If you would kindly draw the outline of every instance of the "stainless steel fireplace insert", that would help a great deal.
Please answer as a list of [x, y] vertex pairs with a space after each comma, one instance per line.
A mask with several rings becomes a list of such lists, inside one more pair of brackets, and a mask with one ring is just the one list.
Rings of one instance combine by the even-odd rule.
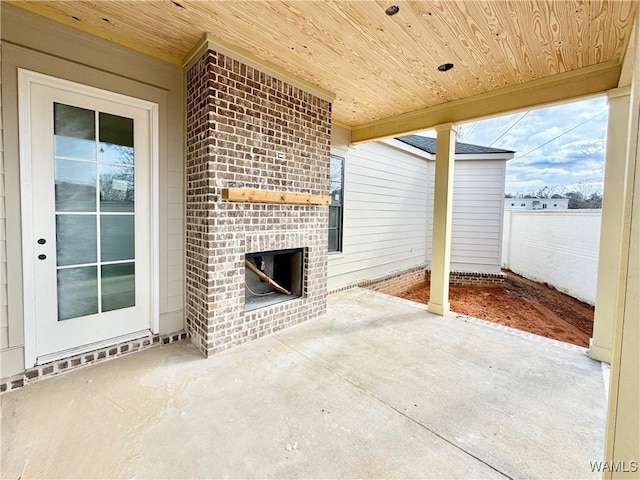
[[245, 311], [251, 311], [294, 299], [302, 296], [303, 292], [304, 260], [304, 248], [249, 253], [245, 254]]

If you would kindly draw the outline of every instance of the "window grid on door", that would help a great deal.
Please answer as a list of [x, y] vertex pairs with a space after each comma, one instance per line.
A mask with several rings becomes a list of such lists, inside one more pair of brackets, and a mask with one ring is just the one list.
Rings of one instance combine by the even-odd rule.
[[[57, 129], [59, 117], [69, 116], [73, 118], [73, 113], [86, 116], [90, 111], [93, 116], [92, 138], [87, 140], [87, 132], [82, 133], [82, 126], [73, 125], [74, 119], [69, 117], [66, 125], [61, 125], [62, 130], [67, 129], [70, 136], [54, 135], [54, 151], [56, 194], [56, 270], [58, 286], [58, 321], [96, 313], [135, 306], [135, 205], [133, 201], [134, 178], [133, 143], [133, 120], [102, 112], [54, 103], [54, 134]], [[78, 220], [85, 216], [94, 220], [82, 220], [90, 231], [89, 224], [93, 223], [92, 229], [95, 234], [95, 247], [92, 238], [84, 242], [89, 244], [88, 253], [94, 246], [91, 261], [67, 261], [60, 247], [62, 224], [73, 219]], [[63, 167], [72, 170], [78, 167], [86, 173], [93, 169], [93, 174], [89, 178], [89, 189], [93, 183], [93, 205], [83, 205], [76, 197], [82, 197], [82, 179], [71, 178], [71, 187], [65, 187], [71, 204], [63, 205], [62, 182], [58, 182]], [[75, 276], [75, 284], [88, 286], [88, 292], [93, 290], [91, 277], [95, 278], [95, 299], [72, 298], [75, 292], [64, 292], [60, 286], [65, 277]], [[79, 143], [79, 155], [59, 154], [58, 140], [62, 143]], [[112, 235], [111, 241], [105, 241], [106, 236], [123, 229], [126, 236], [129, 229], [130, 238], [118, 239], [118, 234]], [[83, 255], [83, 242], [80, 238], [77, 254]], [[82, 149], [92, 153], [93, 158], [83, 158]], [[92, 149], [87, 149], [89, 140], [94, 144]], [[111, 290], [106, 301], [105, 290]], [[79, 305], [61, 305], [65, 303]], [[83, 232], [76, 232], [81, 237]]]

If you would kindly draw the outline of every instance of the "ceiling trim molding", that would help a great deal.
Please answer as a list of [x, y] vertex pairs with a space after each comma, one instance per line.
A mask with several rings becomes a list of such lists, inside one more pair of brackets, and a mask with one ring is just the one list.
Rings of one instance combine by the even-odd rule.
[[332, 119], [332, 126], [334, 126], [342, 128], [350, 131], [351, 129], [352, 131], [352, 126], [346, 124], [336, 120]]
[[621, 64], [615, 60], [604, 63], [547, 77], [522, 84], [497, 90], [431, 107], [410, 112], [353, 127], [351, 133], [351, 143], [355, 144], [423, 131], [439, 125], [481, 119], [547, 105], [561, 103], [600, 94], [617, 87], [621, 71]]
[[607, 95], [609, 99], [610, 100], [614, 98], [628, 96], [632, 95], [631, 94], [631, 87], [629, 86], [624, 86], [626, 87], [622, 87], [616, 88], [607, 92]]
[[267, 60], [261, 58], [242, 48], [220, 39], [210, 33], [206, 33], [202, 38], [185, 57], [182, 62], [183, 68], [188, 69], [206, 50], [212, 50], [235, 59], [246, 65], [250, 66], [281, 80], [291, 85], [314, 95], [329, 102], [335, 101], [335, 94], [313, 84], [297, 76], [286, 71], [279, 66]]
[[54, 21], [113, 43], [163, 61], [173, 65], [182, 66], [181, 58], [169, 54], [157, 48], [152, 47], [133, 41], [128, 40], [117, 36], [111, 35], [106, 31], [83, 22], [79, 22], [68, 16], [60, 13], [48, 11], [43, 11], [35, 5], [25, 2], [14, 0], [3, 0], [7, 3], [18, 8], [28, 11], [37, 15]]
[[632, 82], [633, 72], [633, 64], [634, 60], [637, 56], [636, 49], [636, 35], [638, 35], [638, 24], [635, 22], [630, 36], [628, 42], [622, 62], [622, 69], [618, 85], [619, 87], [630, 86]]

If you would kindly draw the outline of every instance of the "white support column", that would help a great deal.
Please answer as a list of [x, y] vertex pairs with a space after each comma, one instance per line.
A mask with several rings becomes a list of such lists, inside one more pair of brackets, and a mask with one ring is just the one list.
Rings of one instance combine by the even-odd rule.
[[624, 190], [620, 185], [624, 185], [627, 151], [630, 96], [630, 86], [608, 91], [609, 110], [602, 213], [598, 267], [598, 274], [593, 332], [589, 352], [591, 358], [611, 364], [611, 353], [616, 305], [616, 294], [618, 286], [618, 264], [621, 253], [622, 220], [624, 199]]
[[610, 467], [603, 472], [603, 478], [608, 480], [637, 479], [640, 474], [640, 383], [640, 276], [640, 56], [640, 10], [636, 10], [635, 39], [631, 40], [630, 49], [634, 64], [632, 78], [630, 112], [628, 121], [629, 137], [627, 144], [625, 182], [619, 186], [625, 191], [621, 226], [621, 254], [617, 264], [618, 278], [618, 290], [613, 334], [611, 370], [604, 457]]
[[427, 311], [443, 316], [450, 311], [449, 295], [450, 258], [451, 244], [453, 192], [454, 162], [457, 125], [450, 123], [436, 127], [437, 136], [436, 143], [436, 156], [433, 219], [432, 250], [430, 285], [430, 298]]

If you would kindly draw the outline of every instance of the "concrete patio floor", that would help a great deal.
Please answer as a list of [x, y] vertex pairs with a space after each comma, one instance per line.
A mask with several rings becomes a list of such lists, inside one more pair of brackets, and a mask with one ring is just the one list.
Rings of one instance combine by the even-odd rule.
[[356, 288], [330, 296], [328, 315], [204, 360], [188, 340], [148, 350], [43, 381], [0, 397], [2, 408], [2, 478], [342, 478], [599, 478], [588, 462], [601, 460], [606, 404], [602, 367], [580, 350], [452, 315], [444, 318], [425, 313], [424, 306]]

